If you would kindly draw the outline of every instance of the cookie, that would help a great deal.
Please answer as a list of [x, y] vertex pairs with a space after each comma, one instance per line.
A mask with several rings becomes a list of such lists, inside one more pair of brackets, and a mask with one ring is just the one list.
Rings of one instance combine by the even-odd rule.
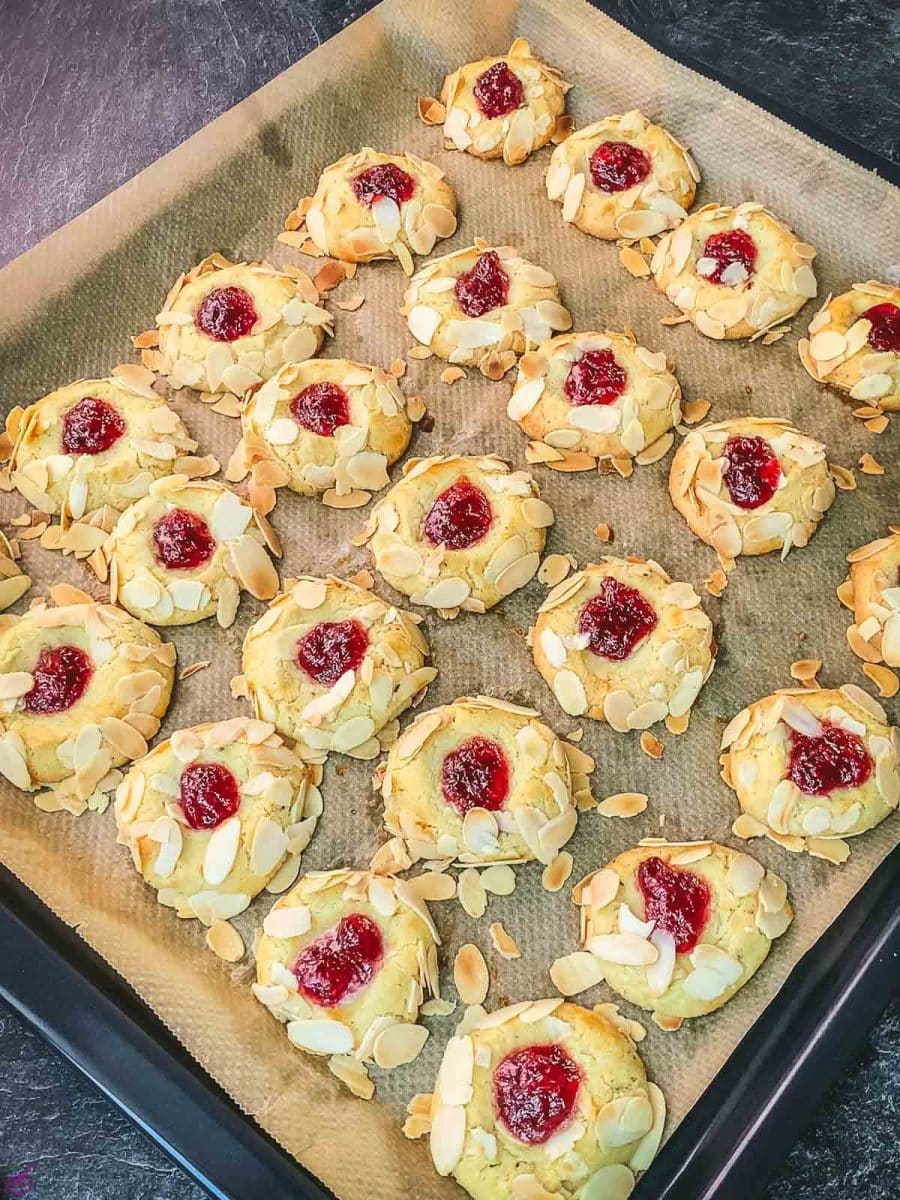
[[850, 566], [848, 578], [838, 591], [838, 596], [854, 613], [854, 623], [847, 630], [848, 643], [856, 655], [868, 663], [884, 663], [889, 667], [900, 667], [900, 528], [891, 526], [890, 534], [853, 551], [847, 556]]
[[712, 842], [672, 843], [649, 838], [639, 846], [620, 855], [576, 887], [573, 898], [580, 905], [583, 947], [596, 964], [573, 955], [550, 968], [568, 994], [592, 985], [600, 976], [618, 995], [652, 1013], [654, 1021], [664, 1029], [676, 1030], [683, 1020], [704, 1015], [724, 1005], [745, 985], [766, 959], [773, 940], [785, 931], [793, 918], [784, 881], [748, 855]]
[[430, 1115], [430, 1145], [433, 1162], [440, 1175], [452, 1175], [474, 1200], [497, 1200], [509, 1197], [627, 1197], [634, 1186], [634, 1172], [648, 1168], [658, 1148], [665, 1120], [665, 1102], [661, 1091], [648, 1079], [632, 1038], [605, 1015], [558, 999], [519, 1002], [485, 1016], [467, 1032], [449, 1039], [435, 1086]]
[[900, 289], [871, 280], [861, 284], [854, 284], [850, 291], [828, 299], [809, 324], [808, 338], [799, 339], [798, 350], [801, 362], [811, 377], [848, 394], [850, 399], [886, 411], [900, 411]]
[[147, 753], [147, 741], [155, 735], [170, 700], [174, 681], [175, 649], [144, 624], [111, 605], [97, 603], [78, 589], [62, 584], [51, 589], [50, 600], [39, 600], [20, 617], [4, 614], [0, 628], [0, 772], [18, 788], [31, 792], [45, 786], [50, 789], [35, 800], [44, 811], [64, 810], [77, 814], [89, 807], [103, 811], [109, 799], [105, 795], [122, 779], [118, 767]]
[[714, 666], [715, 647], [712, 627], [691, 584], [671, 581], [665, 571], [654, 561], [606, 556], [597, 564], [591, 564], [554, 587], [542, 605], [530, 636], [535, 663], [565, 713], [607, 721], [616, 732], [647, 728], [665, 718], [685, 718]]
[[571, 328], [571, 314], [561, 305], [557, 281], [550, 271], [524, 260], [512, 246], [492, 247], [478, 239], [475, 245], [432, 260], [414, 275], [405, 293], [401, 311], [413, 336], [440, 358], [465, 366], [477, 366], [489, 378], [500, 379], [526, 348], [526, 343], [537, 345], [549, 339], [554, 332]]
[[441, 456], [406, 461], [403, 477], [374, 508], [366, 528], [358, 541], [368, 541], [376, 569], [395, 590], [447, 617], [459, 611], [484, 612], [530, 580], [537, 571], [548, 528], [554, 521], [551, 507], [539, 498], [537, 485], [527, 472], [511, 472], [506, 462], [491, 456]]
[[408, 446], [412, 428], [404, 397], [394, 378], [380, 368], [343, 359], [313, 359], [301, 364], [287, 364], [246, 399], [242, 412], [243, 439], [229, 467], [229, 479], [239, 478], [257, 464], [266, 463], [264, 471], [257, 466], [253, 480], [263, 479], [268, 486], [285, 486], [303, 495], [322, 495], [325, 502], [341, 506], [352, 500], [354, 507], [390, 483], [386, 469], [400, 458]]
[[816, 254], [814, 248], [798, 240], [792, 230], [757, 203], [746, 203], [737, 207], [709, 204], [691, 214], [675, 231], [664, 235], [658, 243], [650, 265], [657, 287], [680, 309], [705, 336], [719, 340], [751, 338], [792, 317], [818, 290], [810, 263]]
[[670, 467], [669, 490], [674, 507], [683, 515], [693, 533], [716, 550], [723, 563], [730, 563], [739, 555], [757, 555], [779, 550], [784, 559], [792, 547], [804, 547], [836, 497], [822, 443], [796, 430], [787, 419], [744, 417], [706, 425], [688, 433], [675, 453]]
[[810, 852], [826, 858], [842, 853], [841, 839], [865, 832], [882, 822], [900, 803], [897, 730], [892, 728], [881, 705], [859, 687], [850, 683], [838, 689], [784, 690], [750, 705], [734, 717], [722, 734], [722, 778], [735, 792], [743, 813], [733, 828], [739, 837], [768, 836], [789, 850]]
[[189, 387], [212, 399], [219, 397], [216, 410], [236, 417], [239, 411], [237, 401], [249, 389], [272, 376], [284, 363], [304, 361], [317, 353], [332, 328], [332, 315], [321, 306], [319, 294], [310, 277], [293, 265], [279, 269], [267, 263], [233, 263], [219, 254], [213, 254], [176, 280], [155, 320], [159, 333], [159, 348], [152, 361], [173, 387]]
[[673, 442], [672, 427], [681, 421], [681, 389], [662, 352], [655, 353], [637, 344], [632, 334], [606, 331], [563, 334], [552, 339], [521, 358], [516, 383], [506, 411], [528, 437], [565, 457], [590, 455], [585, 470], [600, 462], [629, 460], [638, 455], [641, 462], [658, 461]]
[[457, 859], [464, 864], [538, 860], [548, 865], [574, 832], [577, 817], [574, 792], [587, 786], [584, 768], [593, 769], [593, 762], [581, 751], [557, 738], [535, 711], [486, 696], [474, 696], [420, 714], [391, 747], [380, 775], [386, 829], [412, 846], [416, 857]]
[[443, 130], [445, 150], [457, 149], [482, 159], [502, 158], [507, 165], [521, 164], [536, 150], [547, 144], [558, 131], [569, 128], [565, 121], [558, 123], [565, 109], [565, 94], [570, 87], [555, 70], [534, 57], [527, 40], [517, 37], [506, 56], [490, 57], [464, 65], [445, 78], [439, 99], [444, 108]]
[[437, 676], [437, 669], [424, 665], [429, 649], [414, 617], [386, 603], [369, 590], [331, 576], [326, 578], [304, 577], [286, 583], [286, 590], [246, 633], [242, 658], [242, 674], [232, 685], [249, 698], [259, 718], [272, 722], [281, 733], [300, 742], [316, 756], [333, 750], [359, 758], [373, 758], [381, 752], [377, 735], [411, 705], [411, 701]]
[[135, 616], [157, 626], [188, 625], [214, 615], [223, 629], [231, 625], [235, 617], [241, 588], [262, 600], [271, 599], [278, 590], [278, 577], [268, 553], [262, 529], [267, 525], [246, 502], [218, 481], [193, 481], [182, 475], [173, 475], [151, 484], [148, 495], [130, 507], [119, 518], [102, 551], [108, 566], [111, 603], [118, 602]]
[[174, 908], [180, 917], [197, 917], [206, 925], [238, 915], [282, 870], [296, 874], [300, 854], [310, 840], [321, 806], [316, 774], [284, 745], [271, 725], [244, 716], [179, 730], [134, 764], [116, 791], [115, 814], [119, 842], [129, 847], [135, 867], [163, 905]]
[[456, 195], [439, 167], [410, 153], [391, 155], [366, 147], [341, 159], [323, 170], [311, 202], [302, 202], [295, 214], [298, 222], [302, 215], [309, 237], [323, 252], [345, 262], [358, 263], [397, 257], [407, 274], [413, 274], [412, 254], [428, 255], [438, 239], [450, 237], [456, 230]]
[[311, 1054], [353, 1056], [349, 1063], [332, 1060], [333, 1072], [359, 1094], [369, 1098], [373, 1090], [363, 1063], [391, 1068], [406, 1064], [418, 1055], [429, 1033], [415, 1022], [426, 992], [438, 990], [436, 934], [423, 902], [415, 897], [415, 881], [400, 881], [391, 876], [345, 869], [307, 874], [268, 911], [256, 948], [257, 982], [251, 986], [255, 997], [283, 1024], [291, 1044]]
[[562, 205], [562, 220], [595, 237], [605, 239], [651, 237], [678, 226], [684, 220], [693, 201], [700, 175], [692, 156], [664, 127], [649, 122], [641, 112], [634, 110], [620, 116], [611, 116], [576, 131], [554, 149], [545, 179], [548, 198]]

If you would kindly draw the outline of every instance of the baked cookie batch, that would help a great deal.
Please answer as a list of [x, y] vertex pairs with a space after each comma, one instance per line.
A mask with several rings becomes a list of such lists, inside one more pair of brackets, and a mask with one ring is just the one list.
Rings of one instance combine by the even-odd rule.
[[[452, 1012], [440, 993], [439, 934], [428, 905], [457, 897], [471, 917], [516, 886], [512, 865], [541, 863], [546, 891], [566, 884], [579, 815], [596, 807], [587, 781], [595, 760], [544, 723], [536, 710], [484, 694], [421, 710], [401, 731], [400, 720], [436, 677], [421, 610], [449, 619], [488, 612], [537, 576], [554, 513], [532, 476], [489, 451], [410, 458], [391, 482], [421, 412], [380, 365], [319, 356], [334, 323], [314, 281], [299, 268], [211, 256], [177, 279], [149, 331], [135, 339], [146, 364], [63, 386], [6, 418], [4, 479], [56, 530], [43, 544], [85, 557], [110, 590], [107, 605], [64, 583], [20, 616], [0, 615], [0, 772], [46, 812], [113, 809], [119, 839], [161, 904], [208, 927], [207, 943], [230, 962], [244, 954], [241, 936], [228, 924], [264, 890], [278, 897], [257, 931], [254, 993], [300, 1050], [327, 1058], [329, 1070], [360, 1098], [374, 1094], [368, 1068], [398, 1069], [418, 1056], [430, 1034], [420, 1018]], [[624, 1200], [661, 1143], [666, 1104], [635, 1049], [644, 1029], [608, 1003], [589, 1009], [568, 1000], [601, 982], [668, 1031], [723, 1006], [756, 972], [793, 918], [786, 882], [746, 852], [713, 842], [646, 839], [592, 872], [571, 891], [580, 919], [579, 947], [553, 960], [548, 977], [560, 995], [485, 1011], [490, 971], [474, 944], [459, 950], [453, 974], [465, 1011], [443, 1054], [433, 1093], [412, 1098], [405, 1133], [428, 1138], [435, 1167], [479, 1200]], [[824, 445], [781, 418], [750, 415], [685, 429], [681, 388], [666, 354], [640, 345], [630, 329], [575, 329], [551, 270], [487, 239], [415, 265], [457, 230], [457, 196], [441, 168], [422, 157], [363, 148], [327, 166], [286, 227], [355, 271], [357, 264], [395, 258], [408, 277], [400, 311], [423, 352], [498, 380], [516, 371], [506, 411], [529, 440], [527, 462], [622, 473], [661, 459], [682, 433], [668, 476], [672, 505], [729, 571], [739, 558], [805, 547], [836, 496]], [[693, 205], [701, 173], [675, 135], [634, 110], [572, 130], [563, 78], [518, 38], [507, 54], [460, 66], [418, 110], [450, 149], [515, 166], [553, 140], [544, 182], [565, 223], [599, 240], [617, 240], [630, 273], [646, 276], [701, 334], [716, 340], [758, 339], [791, 318], [817, 293], [813, 249], [759, 203]], [[716, 636], [698, 594], [653, 560], [609, 555], [555, 580], [526, 635], [534, 663], [563, 714], [606, 723], [616, 735], [664, 724], [680, 734], [717, 659]], [[900, 805], [900, 739], [880, 704], [851, 683], [840, 688], [784, 688], [731, 718], [721, 741], [721, 772], [741, 808], [732, 833], [834, 861]], [[808, 374], [879, 413], [900, 408], [900, 290], [869, 280], [825, 301], [798, 347]], [[267, 605], [247, 631], [232, 691], [253, 713], [180, 729], [150, 750], [173, 695], [176, 650], [151, 628], [235, 620], [242, 590]], [[279, 540], [267, 518], [281, 488], [339, 507], [360, 507], [382, 492], [354, 545], [367, 545], [376, 573], [418, 613], [381, 599], [366, 576], [278, 578]], [[323, 810], [322, 765], [330, 753], [375, 762], [372, 785], [388, 839], [369, 864], [300, 875], [301, 859]], [[870, 672], [900, 666], [900, 531], [852, 551], [838, 597], [852, 613], [847, 642]], [[225, 482], [155, 386], [154, 373], [242, 423]], [[490, 935], [501, 957], [518, 956], [514, 938], [496, 921]], [[645, 796], [606, 800], [603, 815], [633, 815]]]

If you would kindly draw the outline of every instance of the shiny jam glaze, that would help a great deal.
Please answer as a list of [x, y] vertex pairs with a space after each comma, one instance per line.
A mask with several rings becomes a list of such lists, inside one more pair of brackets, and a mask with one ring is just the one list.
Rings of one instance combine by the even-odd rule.
[[376, 199], [385, 198], [393, 200], [398, 206], [411, 199], [415, 191], [416, 183], [412, 176], [392, 162], [373, 165], [351, 179], [351, 188], [359, 202], [366, 207], [371, 207]]
[[509, 766], [502, 747], [493, 741], [476, 736], [466, 740], [443, 758], [440, 777], [442, 796], [463, 817], [472, 807], [480, 807], [494, 812], [501, 809], [509, 793]]
[[290, 401], [290, 411], [297, 422], [312, 433], [325, 437], [333, 437], [336, 428], [350, 423], [349, 396], [339, 385], [325, 381], [312, 384], [305, 388]]
[[24, 710], [33, 715], [54, 715], [67, 710], [77, 703], [85, 693], [95, 668], [89, 655], [74, 645], [64, 644], [59, 646], [43, 648], [31, 673], [34, 681], [31, 689], [23, 698]]
[[777, 457], [769, 442], [758, 436], [729, 438], [723, 452], [724, 464], [722, 478], [733, 504], [744, 509], [755, 509], [769, 502], [775, 496], [781, 476], [781, 471]]
[[588, 648], [596, 655], [615, 661], [622, 661], [629, 657], [641, 641], [651, 633], [658, 623], [658, 615], [639, 590], [608, 576], [603, 579], [599, 590], [583, 607], [579, 617], [578, 632], [589, 636]]
[[500, 262], [498, 254], [494, 251], [484, 251], [478, 258], [470, 271], [462, 274], [456, 279], [455, 292], [457, 303], [464, 314], [472, 318], [478, 318], [491, 311], [506, 304], [509, 290], [509, 279]]
[[176, 508], [167, 513], [155, 523], [152, 533], [155, 557], [160, 564], [170, 570], [192, 570], [201, 568], [212, 558], [217, 544], [208, 524], [204, 518], [191, 510]]
[[710, 887], [702, 877], [692, 872], [671, 866], [659, 857], [654, 856], [643, 861], [637, 869], [637, 883], [644, 901], [644, 921], [655, 920], [656, 928], [673, 936], [677, 953], [688, 953], [698, 944], [709, 918], [712, 897]]
[[63, 415], [60, 442], [62, 453], [76, 455], [80, 454], [97, 455], [111, 448], [126, 433], [126, 423], [114, 407], [99, 397], [86, 396]]
[[422, 532], [425, 539], [433, 545], [441, 545], [453, 550], [462, 550], [474, 545], [485, 537], [491, 525], [493, 516], [490, 504], [485, 494], [465, 477], [461, 477], [436, 498], [423, 523]]
[[867, 336], [868, 344], [878, 352], [889, 352], [900, 353], [900, 307], [890, 302], [885, 302], [870, 308], [861, 315], [872, 323]]
[[297, 664], [312, 680], [330, 689], [347, 670], [357, 670], [364, 660], [369, 644], [368, 635], [363, 625], [354, 618], [335, 622], [321, 622], [305, 633], [297, 642], [295, 656]]
[[[754, 271], [758, 252], [755, 241], [750, 234], [740, 228], [710, 235], [707, 239], [703, 250], [702, 259], [710, 260], [716, 265], [708, 270], [698, 270], [698, 274], [707, 281], [726, 286], [735, 286], [744, 282], [751, 277]], [[733, 264], [739, 264], [742, 270], [731, 271], [724, 279], [723, 276]]]
[[179, 785], [181, 806], [188, 824], [194, 830], [212, 830], [238, 811], [241, 800], [240, 787], [237, 779], [231, 770], [222, 764], [193, 762], [187, 765], [182, 772]]
[[539, 1145], [545, 1143], [569, 1121], [573, 1114], [582, 1077], [581, 1069], [562, 1046], [557, 1044], [536, 1044], [512, 1051], [497, 1066], [493, 1075], [493, 1094], [495, 1110], [506, 1129], [519, 1141], [527, 1145]]
[[351, 999], [371, 982], [381, 965], [384, 955], [384, 945], [380, 928], [367, 916], [360, 913], [352, 913], [342, 919], [332, 928], [304, 947], [295, 962], [292, 969], [302, 995], [316, 1005], [331, 1008]]
[[651, 161], [649, 155], [639, 147], [626, 142], [605, 142], [598, 146], [593, 152], [590, 158], [590, 173], [593, 182], [598, 189], [606, 193], [616, 193], [627, 190], [643, 182], [649, 176], [651, 169]]
[[490, 119], [505, 116], [523, 104], [524, 100], [524, 89], [521, 81], [505, 62], [501, 61], [494, 64], [479, 76], [473, 87], [476, 103], [482, 115]]
[[617, 362], [611, 349], [601, 349], [587, 352], [571, 366], [564, 384], [564, 392], [572, 405], [606, 405], [612, 403], [623, 394], [627, 386], [627, 373]]
[[872, 760], [861, 738], [857, 734], [823, 721], [821, 735], [808, 736], [791, 729], [789, 758], [787, 776], [805, 795], [826, 795], [837, 789], [861, 787], [872, 773]]
[[258, 319], [253, 299], [247, 291], [237, 286], [229, 286], [210, 291], [199, 304], [195, 314], [195, 325], [202, 333], [216, 341], [231, 342], [249, 334]]

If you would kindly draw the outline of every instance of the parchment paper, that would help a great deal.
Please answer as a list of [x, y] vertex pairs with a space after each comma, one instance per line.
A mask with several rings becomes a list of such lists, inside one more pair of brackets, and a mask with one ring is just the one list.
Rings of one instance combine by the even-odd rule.
[[[866, 682], [844, 639], [849, 618], [834, 596], [849, 551], [895, 522], [896, 438], [869, 434], [835, 395], [818, 389], [798, 364], [796, 341], [816, 307], [809, 303], [790, 334], [774, 347], [708, 342], [687, 325], [664, 328], [659, 319], [675, 312], [650, 284], [629, 277], [614, 249], [564, 226], [541, 185], [549, 150], [514, 170], [443, 150], [440, 132], [416, 121], [416, 96], [436, 94], [445, 73], [461, 62], [504, 51], [520, 34], [575, 84], [568, 101], [579, 125], [636, 107], [662, 121], [693, 149], [705, 178], [697, 202], [762, 200], [817, 247], [821, 294], [886, 274], [896, 249], [897, 193], [887, 184], [723, 89], [663, 57], [578, 0], [529, 0], [473, 6], [430, 0], [390, 0], [0, 274], [0, 372], [5, 410], [80, 376], [102, 375], [131, 352], [127, 336], [148, 327], [175, 275], [214, 249], [236, 256], [299, 260], [275, 240], [285, 214], [314, 187], [320, 168], [363, 144], [426, 155], [445, 168], [460, 197], [461, 229], [441, 251], [469, 244], [475, 234], [510, 243], [555, 272], [578, 329], [631, 326], [642, 343], [672, 356], [687, 398], [708, 397], [714, 419], [749, 412], [787, 416], [828, 443], [832, 459], [851, 466], [868, 449], [889, 469], [839, 497], [810, 546], [788, 557], [741, 560], [722, 601], [706, 600], [722, 648], [684, 737], [665, 735], [665, 756], [653, 763], [630, 738], [588, 721], [582, 745], [596, 756], [595, 795], [638, 789], [652, 796], [648, 811], [630, 822], [585, 815], [571, 844], [577, 878], [661, 827], [672, 838], [712, 837], [730, 844], [735, 800], [718, 777], [717, 752], [722, 725], [744, 704], [790, 682], [788, 666], [796, 657], [824, 658], [823, 683]], [[453, 1197], [459, 1190], [434, 1175], [425, 1144], [407, 1142], [398, 1131], [403, 1105], [412, 1093], [428, 1089], [454, 1018], [431, 1022], [433, 1035], [416, 1065], [379, 1078], [377, 1102], [351, 1098], [322, 1065], [291, 1049], [282, 1030], [250, 996], [251, 959], [230, 968], [203, 948], [204, 929], [159, 907], [115, 842], [113, 815], [45, 816], [26, 797], [0, 788], [2, 860], [127, 979], [234, 1100], [344, 1200]], [[725, 1010], [666, 1035], [651, 1025], [641, 1054], [667, 1095], [672, 1126], [683, 1116], [798, 961], [899, 838], [896, 817], [853, 843], [852, 857], [841, 869], [755, 841], [751, 852], [788, 879], [798, 918], [755, 978]], [[636, 471], [631, 479], [534, 471], [558, 516], [547, 550], [573, 552], [583, 564], [604, 551], [591, 531], [600, 520], [614, 526], [614, 552], [657, 558], [676, 578], [699, 584], [715, 564], [712, 552], [694, 540], [668, 500], [667, 461]], [[551, 993], [548, 962], [575, 947], [578, 923], [567, 893], [545, 894], [534, 867], [522, 870], [518, 889], [473, 923], [456, 904], [434, 905], [444, 938], [444, 976], [461, 941], [476, 940], [492, 963], [491, 1005]], [[532, 666], [523, 636], [543, 593], [536, 581], [488, 615], [426, 622], [440, 676], [427, 695], [428, 706], [481, 690], [534, 706], [561, 732], [573, 729]], [[496, 451], [524, 466], [525, 439], [504, 414], [508, 384], [491, 384], [475, 372], [451, 389], [438, 381], [442, 362], [411, 363], [405, 386], [425, 395], [436, 425], [415, 437], [412, 453]], [[368, 766], [337, 756], [325, 768], [325, 814], [305, 858], [305, 870], [364, 863], [383, 837]], [[214, 665], [180, 685], [162, 731], [243, 711], [227, 692], [245, 628], [261, 609], [245, 597], [238, 625], [224, 636], [211, 621], [174, 633], [181, 666], [210, 657]], [[356, 314], [337, 312], [337, 335], [325, 352], [388, 364], [412, 342], [396, 309], [406, 283], [396, 263], [362, 268], [338, 295], [362, 290], [366, 302]], [[351, 571], [367, 564], [366, 553], [348, 545], [366, 513], [339, 512], [283, 492], [272, 518], [286, 545], [283, 573]], [[225, 460], [239, 433], [237, 424], [192, 402], [178, 404], [202, 446]], [[100, 592], [85, 569], [28, 543], [24, 560], [41, 587], [61, 576]], [[490, 952], [487, 925], [500, 918], [524, 950], [522, 960], [505, 963]], [[238, 923], [248, 938], [272, 901], [265, 894]], [[24, 508], [16, 495], [2, 499], [3, 521]], [[582, 998], [589, 1003], [615, 998], [602, 985]]]

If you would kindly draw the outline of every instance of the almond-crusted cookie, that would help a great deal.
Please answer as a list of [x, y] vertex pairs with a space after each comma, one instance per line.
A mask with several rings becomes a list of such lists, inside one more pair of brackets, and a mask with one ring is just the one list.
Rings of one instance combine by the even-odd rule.
[[889, 535], [854, 550], [847, 557], [850, 565], [848, 578], [838, 591], [839, 598], [854, 613], [854, 624], [848, 628], [847, 636], [851, 649], [867, 663], [884, 663], [889, 667], [900, 667], [900, 528], [891, 526]]
[[871, 280], [853, 286], [850, 291], [828, 299], [809, 324], [808, 337], [798, 341], [798, 351], [804, 367], [813, 378], [848, 394], [850, 399], [886, 411], [900, 411], [900, 289]]

